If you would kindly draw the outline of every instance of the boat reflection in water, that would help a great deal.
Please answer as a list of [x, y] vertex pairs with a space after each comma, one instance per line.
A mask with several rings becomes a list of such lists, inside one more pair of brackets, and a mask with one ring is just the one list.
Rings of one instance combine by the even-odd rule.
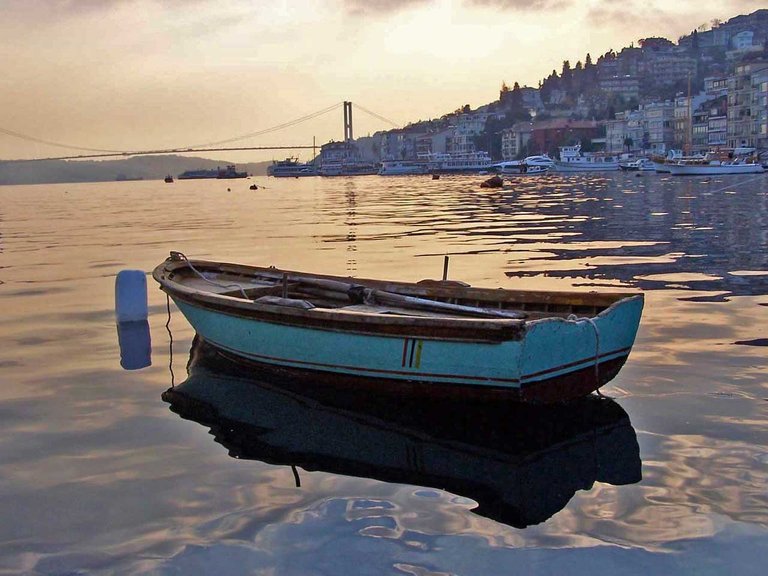
[[641, 464], [637, 439], [626, 412], [614, 401], [594, 396], [559, 405], [533, 406], [511, 402], [444, 399], [410, 401], [402, 396], [342, 393], [326, 388], [311, 393], [286, 381], [256, 379], [247, 367], [224, 358], [212, 347], [196, 336], [190, 355], [187, 380], [162, 394], [175, 413], [210, 428], [215, 440], [227, 448], [232, 457], [383, 481], [439, 488], [477, 501], [474, 513], [520, 528], [542, 522], [561, 510], [578, 490], [589, 490], [596, 481], [622, 486], [641, 480]]

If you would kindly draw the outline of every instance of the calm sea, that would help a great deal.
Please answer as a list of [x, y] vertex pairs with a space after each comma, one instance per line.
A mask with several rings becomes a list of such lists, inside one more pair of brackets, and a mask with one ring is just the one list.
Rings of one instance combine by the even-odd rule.
[[[768, 175], [686, 179], [618, 174], [529, 178], [500, 191], [478, 188], [482, 177], [379, 177], [116, 183], [0, 187], [0, 574], [498, 575], [503, 574], [764, 574], [768, 555]], [[124, 269], [152, 270], [172, 249], [189, 256], [335, 274], [408, 280], [441, 277], [444, 254], [450, 255], [449, 277], [479, 286], [530, 289], [643, 290], [647, 301], [635, 348], [620, 375], [602, 390], [614, 400], [536, 414], [504, 406], [491, 409], [445, 404], [387, 406], [373, 398], [326, 403], [283, 392], [277, 385], [255, 381], [193, 341], [194, 333], [173, 305], [168, 329], [165, 296], [149, 277], [149, 326], [117, 331], [114, 312], [115, 274]]]

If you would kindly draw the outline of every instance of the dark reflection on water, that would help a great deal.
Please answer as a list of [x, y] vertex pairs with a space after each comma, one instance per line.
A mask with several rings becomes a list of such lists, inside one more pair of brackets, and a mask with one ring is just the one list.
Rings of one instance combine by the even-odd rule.
[[230, 456], [384, 481], [436, 487], [477, 501], [476, 514], [519, 528], [542, 522], [563, 508], [577, 490], [588, 490], [597, 482], [619, 485], [637, 483], [642, 475], [637, 439], [626, 412], [615, 402], [594, 396], [567, 405], [538, 407], [500, 401], [476, 402], [431, 399], [412, 402], [409, 398], [313, 389], [284, 381], [269, 381], [246, 377], [243, 366], [219, 356], [213, 348], [197, 337], [190, 353], [187, 380], [162, 395], [176, 413], [209, 427], [217, 442], [228, 448]]

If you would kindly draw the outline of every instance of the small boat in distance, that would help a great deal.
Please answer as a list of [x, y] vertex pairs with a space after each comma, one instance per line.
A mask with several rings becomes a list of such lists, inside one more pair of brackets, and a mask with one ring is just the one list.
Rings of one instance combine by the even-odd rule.
[[646, 158], [639, 158], [637, 159], [620, 162], [619, 167], [622, 171], [656, 171], [656, 166], [653, 160]]
[[643, 294], [617, 293], [544, 292], [473, 288], [461, 282], [428, 280], [417, 283], [348, 278], [218, 262], [190, 261], [182, 253], [174, 252], [154, 269], [153, 276], [201, 337], [224, 353], [261, 369], [310, 377], [313, 386], [323, 382], [341, 386], [350, 379], [355, 387], [367, 385], [380, 392], [422, 392], [428, 395], [500, 394], [507, 398], [530, 402], [559, 402], [587, 395], [613, 378], [627, 359], [635, 339], [643, 306]]
[[168, 175], [164, 178], [164, 182], [167, 183], [173, 183], [174, 181], [173, 177], [170, 175]]

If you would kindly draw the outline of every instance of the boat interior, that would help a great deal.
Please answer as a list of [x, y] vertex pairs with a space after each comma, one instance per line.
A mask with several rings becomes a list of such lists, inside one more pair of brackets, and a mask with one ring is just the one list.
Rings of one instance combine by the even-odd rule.
[[600, 293], [523, 291], [500, 289], [473, 288], [461, 282], [449, 280], [426, 280], [416, 283], [406, 283], [308, 274], [275, 269], [213, 263], [196, 262], [193, 269], [182, 262], [168, 268], [167, 280], [199, 293], [218, 295], [241, 301], [318, 311], [325, 310], [358, 314], [392, 315], [417, 317], [534, 320], [543, 318], [576, 316], [581, 317], [594, 317], [617, 301], [632, 295], [625, 293]]

